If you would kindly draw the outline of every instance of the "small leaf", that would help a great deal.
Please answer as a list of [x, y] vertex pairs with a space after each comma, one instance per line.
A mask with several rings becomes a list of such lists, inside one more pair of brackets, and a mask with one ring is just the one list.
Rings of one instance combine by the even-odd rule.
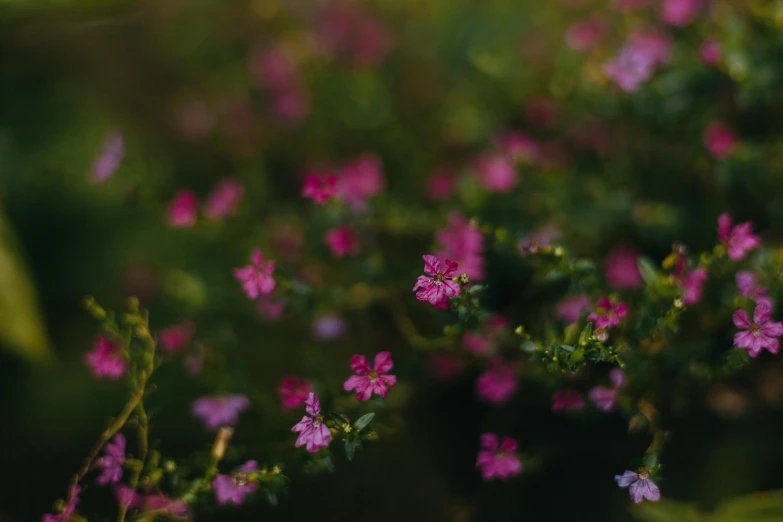
[[634, 507], [632, 512], [636, 520], [647, 522], [698, 522], [706, 520], [698, 511], [695, 507], [689, 504], [674, 501], [666, 499], [663, 499], [656, 502], [643, 502]]
[[576, 348], [573, 346], [562, 344], [558, 347], [562, 350], [568, 353], [570, 353], [574, 352]]
[[367, 426], [373, 419], [376, 414], [371, 412], [362, 416], [354, 423], [353, 427], [357, 430], [361, 430]]
[[465, 291], [469, 295], [473, 295], [482, 292], [487, 289], [487, 285], [479, 284], [478, 285], [474, 285]]
[[643, 280], [649, 285], [653, 284], [657, 281], [660, 276], [660, 272], [649, 258], [645, 257], [639, 257], [637, 264], [638, 268]]
[[338, 427], [342, 427], [342, 425], [347, 424], [349, 423], [347, 419], [333, 411], [329, 411], [328, 413], [331, 418], [336, 422]]
[[351, 461], [355, 455], [357, 443], [355, 440], [345, 440], [345, 449], [347, 460]]
[[590, 260], [586, 259], [579, 259], [574, 262], [573, 265], [574, 270], [581, 272], [587, 272], [595, 270], [596, 266], [594, 262]]
[[266, 499], [272, 507], [273, 506], [277, 506], [278, 500], [278, 498], [276, 494], [271, 492], [266, 492]]
[[644, 461], [644, 465], [649, 469], [657, 468], [659, 460], [658, 455], [658, 454], [653, 452], [646, 457]]
[[589, 322], [582, 330], [579, 336], [578, 345], [583, 346], [587, 344], [593, 332], [593, 323]]
[[584, 359], [585, 351], [583, 348], [579, 348], [572, 353], [569, 357], [569, 364], [572, 365], [578, 364], [580, 362]]

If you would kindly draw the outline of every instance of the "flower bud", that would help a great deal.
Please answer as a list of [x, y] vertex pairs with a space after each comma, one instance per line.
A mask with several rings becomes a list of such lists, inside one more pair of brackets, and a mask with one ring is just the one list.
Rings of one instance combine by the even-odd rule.
[[608, 339], [608, 332], [605, 328], [603, 329], [599, 329], [595, 330], [594, 335], [595, 339], [599, 341], [600, 342], [606, 342]]
[[224, 426], [219, 428], [211, 453], [213, 460], [220, 461], [224, 456], [228, 445], [233, 435], [233, 429], [229, 427]]
[[470, 279], [466, 272], [464, 272], [459, 276], [458, 281], [459, 283], [464, 286], [470, 283]]

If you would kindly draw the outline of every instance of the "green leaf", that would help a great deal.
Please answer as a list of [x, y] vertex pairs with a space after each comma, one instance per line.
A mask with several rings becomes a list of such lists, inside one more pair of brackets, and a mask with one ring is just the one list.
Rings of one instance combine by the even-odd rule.
[[468, 295], [472, 295], [477, 294], [486, 290], [487, 289], [487, 285], [479, 284], [478, 285], [474, 285], [469, 288], [466, 292]]
[[356, 451], [357, 443], [355, 440], [345, 440], [345, 450], [347, 459], [350, 461], [352, 460], [354, 456]]
[[359, 431], [366, 427], [373, 419], [376, 414], [371, 412], [366, 414], [362, 416], [354, 423], [353, 427]]
[[344, 417], [337, 413], [332, 411], [327, 412], [329, 415], [337, 424], [340, 427], [345, 424], [349, 424], [348, 420]]
[[705, 522], [710, 519], [701, 515], [695, 507], [689, 504], [674, 501], [666, 499], [663, 499], [656, 502], [643, 502], [634, 507], [632, 513], [635, 519], [644, 522]]
[[587, 272], [595, 270], [596, 266], [594, 262], [590, 260], [586, 259], [579, 259], [574, 262], [573, 265], [574, 270], [581, 272]]
[[265, 497], [266, 495], [266, 500], [268, 501], [271, 506], [277, 506], [278, 500], [278, 498], [276, 494], [271, 492], [266, 492]]
[[575, 351], [576, 347], [568, 345], [562, 344], [558, 347], [562, 350], [568, 353], [571, 353]]
[[569, 364], [572, 365], [578, 364], [580, 362], [584, 359], [585, 351], [583, 348], [579, 348], [572, 353], [569, 357]]
[[657, 467], [658, 466], [659, 458], [657, 453], [651, 453], [644, 459], [644, 464], [648, 469], [652, 469]]
[[778, 522], [783, 520], [783, 490], [774, 490], [730, 499], [719, 504], [710, 520], [714, 522], [753, 521], [754, 522]]
[[592, 322], [588, 322], [582, 330], [579, 336], [578, 345], [582, 346], [586, 345], [592, 335], [594, 326]]
[[638, 268], [643, 279], [649, 286], [655, 283], [661, 275], [658, 269], [650, 259], [646, 257], [640, 257], [638, 260]]

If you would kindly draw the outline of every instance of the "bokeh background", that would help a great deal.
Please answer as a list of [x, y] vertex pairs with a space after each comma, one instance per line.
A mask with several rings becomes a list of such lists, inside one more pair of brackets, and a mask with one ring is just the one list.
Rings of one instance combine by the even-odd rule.
[[[211, 348], [206, 380], [191, 379], [178, 359], [161, 367], [150, 403], [154, 440], [170, 459], [208, 448], [212, 438], [189, 414], [191, 400], [219, 389], [240, 389], [255, 400], [237, 430], [234, 447], [271, 460], [286, 452], [295, 413], [281, 411], [274, 392], [283, 374], [306, 375], [327, 389], [339, 389], [351, 354], [392, 350], [401, 383], [390, 396], [389, 432], [350, 464], [338, 457], [336, 473], [309, 478], [292, 468], [292, 490], [273, 508], [258, 500], [236, 509], [203, 508], [196, 520], [340, 520], [371, 518], [377, 521], [634, 520], [627, 494], [612, 481], [649, 443], [644, 434], [630, 434], [621, 415], [553, 415], [548, 391], [524, 385], [509, 404], [498, 410], [475, 400], [473, 368], [446, 382], [432, 378], [429, 355], [414, 348], [399, 327], [400, 308], [425, 335], [436, 335], [444, 320], [417, 304], [408, 290], [449, 209], [455, 208], [523, 235], [554, 222], [575, 251], [599, 261], [619, 243], [661, 260], [677, 239], [698, 252], [715, 244], [715, 217], [726, 209], [753, 220], [772, 242], [783, 219], [782, 104], [779, 88], [783, 67], [780, 2], [710, 1], [691, 24], [675, 28], [660, 22], [658, 1], [630, 11], [603, 0], [518, 1], [390, 0], [365, 1], [265, 0], [122, 2], [0, 2], [0, 435], [0, 521], [36, 521], [59, 496], [108, 418], [118, 411], [126, 395], [122, 384], [94, 381], [83, 362], [97, 327], [80, 305], [87, 293], [118, 310], [129, 295], [139, 296], [157, 329], [191, 317], [201, 343]], [[664, 453], [663, 495], [708, 511], [727, 498], [783, 487], [783, 365], [771, 358], [723, 384], [695, 382], [679, 388], [660, 405], [663, 424], [674, 433]], [[382, 159], [387, 190], [376, 201], [365, 252], [354, 262], [335, 261], [321, 241], [325, 223], [300, 194], [303, 174], [366, 153]], [[324, 288], [271, 323], [241, 293], [231, 274], [257, 243], [278, 260], [278, 266]], [[562, 289], [536, 284], [514, 253], [487, 249], [488, 306], [522, 325], [541, 320]], [[489, 197], [468, 174], [472, 161], [509, 128], [525, 132], [542, 145], [540, 161], [523, 169], [524, 186], [515, 194]], [[622, 92], [602, 75], [601, 64], [613, 57], [631, 32], [648, 27], [660, 28], [672, 41], [672, 59], [635, 93]], [[166, 208], [175, 191], [186, 187], [201, 197], [228, 175], [245, 186], [244, 202], [233, 219], [175, 230], [166, 223]], [[478, 435], [488, 430], [514, 435], [534, 458], [520, 479], [485, 485], [474, 466]], [[725, 121], [743, 141], [736, 156], [718, 163], [704, 151], [702, 132], [711, 121]], [[119, 131], [125, 136], [125, 159], [109, 181], [95, 184], [89, 171], [108, 134]], [[577, 52], [564, 36], [571, 24], [595, 17], [605, 21], [601, 40], [588, 52]], [[338, 312], [348, 324], [346, 336], [325, 343], [312, 333], [313, 320], [325, 312]], [[428, 182], [437, 171], [458, 177], [455, 198], [445, 203], [428, 198]], [[699, 60], [699, 47], [708, 36], [723, 43], [727, 56], [720, 66], [708, 67]], [[363, 298], [366, 282], [391, 290], [398, 305]], [[98, 521], [112, 500], [98, 492], [83, 515]], [[735, 520], [783, 520], [775, 510]]]

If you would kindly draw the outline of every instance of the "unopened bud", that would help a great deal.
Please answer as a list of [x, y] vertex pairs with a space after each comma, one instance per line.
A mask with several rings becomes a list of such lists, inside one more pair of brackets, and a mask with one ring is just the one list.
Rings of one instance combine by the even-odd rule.
[[461, 285], [466, 285], [470, 283], [470, 279], [467, 273], [463, 272], [459, 277], [458, 280]]
[[224, 456], [228, 445], [233, 435], [233, 429], [229, 427], [224, 426], [219, 428], [211, 453], [213, 460], [220, 461]]
[[674, 307], [680, 309], [684, 307], [684, 303], [683, 303], [682, 299], [678, 298], [674, 300]]
[[93, 297], [90, 296], [84, 299], [84, 305], [86, 309], [95, 319], [100, 320], [104, 320], [106, 317], [106, 313], [104, 309], [98, 305]]
[[595, 330], [594, 335], [595, 339], [599, 341], [600, 342], [604, 342], [608, 340], [608, 332], [604, 327], [603, 329], [599, 329]]
[[177, 467], [175, 462], [171, 460], [169, 460], [164, 463], [163, 468], [167, 473], [172, 473], [176, 471]]
[[524, 333], [524, 329], [522, 325], [520, 325], [515, 328], [514, 333], [519, 336], [522, 336]]

